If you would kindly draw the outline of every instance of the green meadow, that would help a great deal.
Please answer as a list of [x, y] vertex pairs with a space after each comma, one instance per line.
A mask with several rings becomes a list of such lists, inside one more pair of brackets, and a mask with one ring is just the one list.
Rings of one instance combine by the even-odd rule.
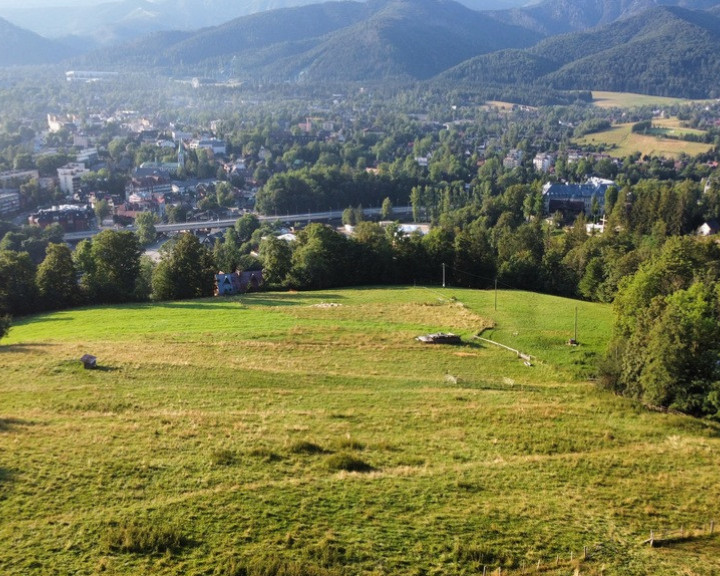
[[636, 152], [640, 152], [642, 156], [658, 156], [672, 158], [676, 158], [683, 154], [694, 156], [708, 152], [712, 148], [712, 144], [688, 141], [677, 139], [684, 134], [702, 135], [703, 131], [680, 127], [680, 122], [675, 118], [665, 120], [653, 120], [653, 124], [657, 126], [650, 134], [632, 133], [632, 123], [618, 124], [605, 131], [589, 134], [573, 141], [580, 146], [601, 146], [605, 148], [606, 153], [613, 157], [623, 158]]
[[686, 103], [693, 103], [702, 101], [667, 97], [647, 95], [634, 93], [615, 92], [603, 91], [592, 91], [593, 101], [593, 105], [603, 108], [630, 108], [644, 106], [651, 106], [656, 107], [671, 106]]
[[[18, 319], [0, 346], [0, 574], [218, 575], [223, 576], [540, 574], [714, 574], [720, 572], [720, 540], [709, 522], [720, 521], [720, 429], [715, 423], [653, 411], [599, 389], [593, 382], [595, 363], [611, 332], [611, 307], [528, 293], [425, 288], [369, 288], [300, 293], [262, 293], [225, 299], [79, 309]], [[435, 331], [456, 332], [464, 342], [454, 346], [421, 344], [414, 337]], [[476, 334], [533, 356], [529, 367], [512, 352], [474, 338]], [[78, 359], [86, 352], [97, 356], [99, 368], [85, 371]], [[568, 346], [577, 320], [578, 346]], [[660, 546], [646, 545], [651, 529]]]

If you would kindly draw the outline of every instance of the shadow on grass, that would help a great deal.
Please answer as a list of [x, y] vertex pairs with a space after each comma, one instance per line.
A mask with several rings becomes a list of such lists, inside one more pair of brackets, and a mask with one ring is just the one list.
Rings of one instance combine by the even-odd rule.
[[0, 418], [0, 432], [10, 431], [13, 428], [23, 426], [32, 426], [34, 423], [30, 421], [10, 417], [8, 418]]
[[243, 304], [239, 301], [227, 300], [220, 300], [215, 303], [212, 301], [205, 300], [191, 301], [184, 300], [182, 301], [162, 301], [154, 302], [147, 306], [155, 308], [158, 307], [183, 310], [228, 310], [227, 304], [235, 302], [239, 304]]
[[28, 343], [20, 342], [22, 343], [13, 344], [5, 346], [0, 344], [0, 353], [16, 352], [25, 352], [38, 351], [44, 348], [48, 348], [56, 346], [56, 344], [48, 343], [37, 342], [33, 343]]
[[119, 368], [112, 366], [102, 365], [98, 365], [94, 368], [90, 370], [92, 370], [102, 372], [113, 372], [119, 370]]
[[344, 296], [333, 293], [324, 293], [320, 294], [305, 292], [299, 292], [295, 293], [255, 293], [244, 298], [245, 303], [263, 306], [303, 306], [307, 300], [316, 300], [324, 302], [339, 300], [345, 300]]
[[58, 317], [51, 314], [42, 314], [35, 316], [31, 316], [15, 319], [13, 322], [14, 325], [19, 326], [26, 325], [47, 323], [58, 322], [66, 322], [73, 321], [74, 318], [70, 317]]
[[696, 534], [690, 532], [685, 535], [676, 534], [668, 536], [664, 538], [656, 538], [651, 545], [656, 548], [665, 548], [682, 547], [683, 545], [704, 542], [717, 539], [718, 532], [711, 533], [707, 532]]
[[8, 483], [13, 479], [13, 475], [12, 471], [6, 468], [2, 467], [0, 467], [0, 488], [4, 484]]

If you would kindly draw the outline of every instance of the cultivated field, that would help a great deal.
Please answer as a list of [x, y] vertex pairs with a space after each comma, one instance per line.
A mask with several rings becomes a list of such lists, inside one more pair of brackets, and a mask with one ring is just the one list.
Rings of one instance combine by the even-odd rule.
[[679, 136], [684, 133], [702, 134], [702, 131], [681, 127], [678, 119], [657, 119], [652, 123], [661, 127], [652, 134], [637, 134], [632, 132], [632, 123], [616, 125], [606, 131], [589, 134], [573, 141], [577, 144], [583, 146], [591, 145], [604, 147], [606, 153], [613, 157], [622, 158], [639, 151], [642, 155], [676, 158], [684, 153], [689, 156], [693, 156], [707, 152], [711, 149], [713, 145], [696, 142], [689, 142], [667, 137], [668, 136]]
[[[327, 575], [449, 575], [493, 573], [592, 574], [710, 574], [720, 572], [720, 539], [709, 531], [709, 521], [720, 519], [720, 445], [719, 426], [682, 416], [653, 412], [602, 391], [586, 380], [610, 332], [611, 310], [606, 306], [519, 292], [499, 292], [496, 311], [493, 292], [447, 289], [397, 288], [301, 293], [269, 293], [225, 299], [73, 310], [18, 320], [0, 350], [0, 574]], [[413, 337], [439, 329], [462, 334], [464, 345], [422, 345]], [[529, 368], [512, 353], [471, 337], [483, 328], [485, 336], [537, 357]], [[683, 528], [656, 548], [643, 544], [651, 531]], [[100, 369], [84, 371], [77, 359], [87, 352], [98, 356]], [[576, 306], [580, 347], [564, 344], [573, 335]]]

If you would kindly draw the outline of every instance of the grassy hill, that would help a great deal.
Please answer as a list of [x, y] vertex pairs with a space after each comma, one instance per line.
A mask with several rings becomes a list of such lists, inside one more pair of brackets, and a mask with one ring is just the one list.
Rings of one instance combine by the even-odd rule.
[[[0, 347], [0, 541], [0, 573], [289, 575], [380, 574], [475, 574], [502, 566], [504, 573], [534, 573], [539, 562], [543, 574], [649, 574], [705, 573], [720, 569], [720, 539], [693, 529], [718, 517], [720, 452], [719, 427], [678, 415], [654, 413], [601, 391], [585, 380], [610, 333], [610, 307], [533, 294], [500, 291], [495, 309], [494, 292], [447, 289], [395, 288], [303, 293], [271, 293], [223, 299], [74, 310], [20, 319]], [[422, 345], [413, 337], [438, 329], [463, 335], [461, 346]], [[650, 531], [684, 527], [683, 536], [658, 549], [642, 544]], [[527, 368], [513, 353], [471, 338], [482, 328], [485, 336], [538, 358]], [[84, 371], [77, 359], [87, 352], [99, 357], [100, 370]], [[579, 347], [564, 345], [573, 334], [577, 306]]]

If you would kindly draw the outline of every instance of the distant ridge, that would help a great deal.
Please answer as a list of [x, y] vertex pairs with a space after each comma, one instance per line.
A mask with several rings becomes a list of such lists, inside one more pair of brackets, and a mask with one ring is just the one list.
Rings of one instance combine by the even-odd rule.
[[507, 48], [529, 47], [542, 38], [538, 34], [494, 20], [490, 14], [474, 11], [452, 0], [370, 0], [366, 3], [350, 2], [334, 2], [267, 12], [234, 20], [222, 26], [205, 29], [197, 33], [157, 34], [117, 50], [112, 49], [89, 56], [86, 61], [95, 64], [133, 65], [144, 64], [187, 69], [196, 65], [205, 69], [222, 64], [224, 68], [233, 63], [235, 75], [261, 77], [278, 81], [371, 80], [390, 78], [425, 79], [476, 55]]
[[[172, 30], [190, 31], [223, 24], [233, 19], [272, 10], [290, 8], [318, 3], [317, 0], [105, 0], [94, 6], [75, 6], [72, 0], [66, 0], [66, 7], [52, 6], [39, 9], [35, 6], [22, 8], [0, 7], [0, 15], [20, 26], [46, 37], [56, 38], [70, 36], [81, 36], [103, 45], [128, 41], [150, 33]], [[525, 0], [460, 0], [464, 5], [476, 10], [491, 10], [506, 9], [526, 4]]]
[[20, 66], [53, 63], [59, 62], [73, 55], [74, 51], [62, 43], [46, 39], [28, 30], [23, 29], [10, 23], [0, 17], [0, 66]]

